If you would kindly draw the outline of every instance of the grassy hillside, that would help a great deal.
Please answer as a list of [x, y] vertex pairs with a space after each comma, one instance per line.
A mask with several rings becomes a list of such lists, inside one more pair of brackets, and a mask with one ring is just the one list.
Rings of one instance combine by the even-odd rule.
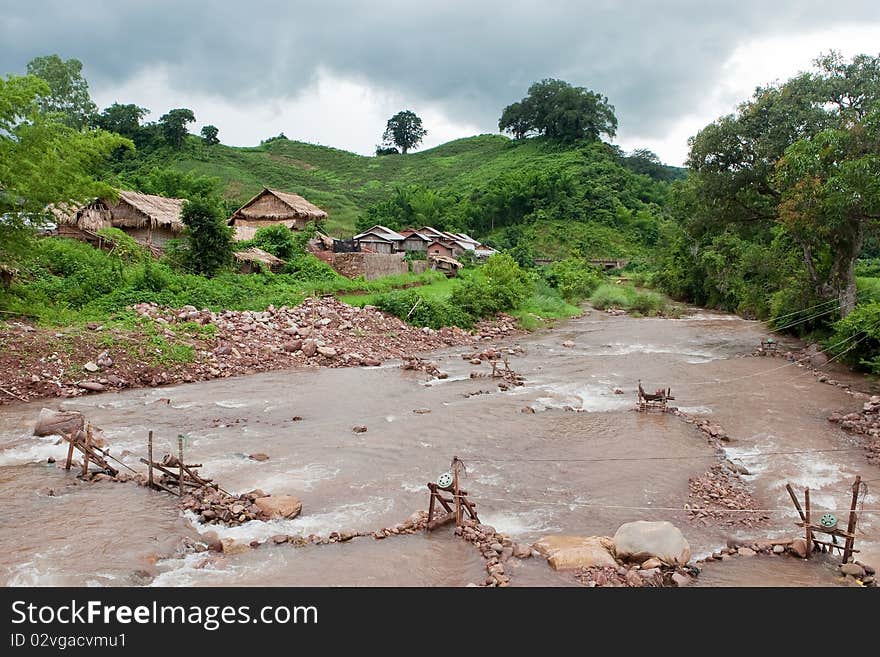
[[[193, 137], [181, 152], [163, 148], [141, 154], [124, 166], [123, 176], [156, 168], [167, 168], [219, 178], [225, 198], [235, 203], [243, 202], [265, 186], [298, 193], [329, 212], [328, 231], [338, 237], [354, 234], [357, 217], [369, 206], [386, 200], [397, 187], [417, 186], [444, 194], [458, 207], [473, 197], [510, 196], [508, 188], [495, 190], [491, 187], [518, 175], [544, 175], [547, 171], [567, 181], [580, 198], [573, 199], [574, 205], [587, 207], [591, 188], [608, 188], [616, 201], [625, 192], [631, 199], [622, 198], [619, 203], [635, 212], [646, 203], [662, 204], [668, 185], [624, 169], [602, 143], [568, 150], [537, 139], [516, 142], [499, 135], [482, 135], [450, 142], [437, 147], [404, 156], [367, 157], [332, 148], [277, 138], [255, 148], [238, 148], [221, 145], [207, 147]], [[640, 238], [625, 235], [606, 219], [597, 238], [605, 251], [609, 241], [618, 243], [615, 251], [631, 252]], [[540, 219], [565, 223], [580, 213], [548, 207]], [[478, 227], [462, 219], [459, 224], [485, 239], [497, 225]], [[554, 230], [551, 251], [555, 251], [560, 230]], [[583, 245], [595, 241], [589, 236], [578, 235]], [[504, 235], [496, 232], [496, 241], [505, 242]], [[579, 220], [591, 220], [589, 209]], [[471, 215], [481, 213], [483, 209], [468, 209]], [[461, 206], [448, 212], [463, 212]], [[543, 207], [541, 200], [533, 205]]]

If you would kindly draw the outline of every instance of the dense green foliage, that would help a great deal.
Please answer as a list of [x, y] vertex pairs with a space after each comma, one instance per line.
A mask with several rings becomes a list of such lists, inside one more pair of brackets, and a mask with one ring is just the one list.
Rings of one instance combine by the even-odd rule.
[[693, 137], [688, 164], [692, 175], [676, 187], [675, 204], [682, 232], [670, 235], [663, 269], [658, 281], [672, 292], [694, 300], [765, 317], [777, 312], [809, 307], [820, 301], [836, 297], [842, 315], [855, 307], [855, 262], [864, 247], [876, 242], [880, 202], [877, 104], [880, 99], [880, 58], [861, 55], [848, 62], [833, 54], [818, 58], [814, 72], [803, 73], [785, 82], [760, 89], [732, 115], [722, 117]]
[[27, 74], [41, 78], [48, 84], [49, 92], [38, 97], [37, 102], [40, 111], [46, 114], [58, 114], [66, 125], [77, 130], [89, 126], [94, 122], [97, 112], [97, 108], [90, 98], [87, 81], [82, 76], [82, 63], [76, 59], [63, 60], [56, 54], [33, 58], [27, 65]]
[[216, 126], [210, 125], [205, 125], [200, 132], [204, 145], [211, 146], [221, 143], [218, 136], [219, 130]]
[[564, 81], [553, 79], [545, 79], [531, 85], [525, 98], [504, 108], [498, 123], [501, 132], [509, 132], [518, 140], [534, 134], [569, 142], [585, 139], [596, 140], [603, 134], [612, 137], [616, 134], [617, 120], [613, 108], [606, 97], [582, 87], [575, 87]]
[[194, 113], [190, 109], [182, 108], [168, 110], [168, 112], [160, 117], [159, 122], [165, 142], [178, 151], [183, 145], [188, 134], [187, 125], [195, 121]]
[[185, 226], [186, 256], [185, 262], [190, 271], [210, 277], [229, 265], [232, 259], [232, 242], [233, 228], [227, 225], [225, 215], [215, 202], [206, 198], [195, 198], [184, 203], [181, 213], [181, 220]]
[[28, 252], [33, 234], [32, 227], [45, 221], [45, 207], [51, 203], [81, 201], [96, 195], [114, 196], [114, 189], [99, 179], [101, 165], [114, 150], [133, 147], [131, 142], [117, 135], [100, 130], [80, 131], [63, 122], [64, 114], [41, 111], [43, 100], [50, 96], [49, 84], [36, 76], [10, 76], [5, 79], [0, 78], [0, 263], [17, 260]]

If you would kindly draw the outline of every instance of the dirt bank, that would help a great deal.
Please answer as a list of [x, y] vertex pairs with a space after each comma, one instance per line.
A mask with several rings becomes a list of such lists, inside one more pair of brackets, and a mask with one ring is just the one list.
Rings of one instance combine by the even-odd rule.
[[473, 330], [415, 328], [370, 306], [360, 308], [349, 306], [331, 297], [309, 299], [295, 308], [271, 306], [264, 312], [238, 311], [213, 312], [188, 306], [180, 309], [161, 308], [149, 303], [133, 306], [138, 319], [133, 328], [92, 324], [88, 328], [63, 330], [39, 328], [23, 323], [9, 323], [0, 330], [0, 404], [46, 397], [70, 397], [113, 389], [147, 387], [206, 380], [302, 366], [342, 367], [377, 366], [386, 361], [440, 348], [516, 334], [514, 320], [506, 315], [480, 324]]

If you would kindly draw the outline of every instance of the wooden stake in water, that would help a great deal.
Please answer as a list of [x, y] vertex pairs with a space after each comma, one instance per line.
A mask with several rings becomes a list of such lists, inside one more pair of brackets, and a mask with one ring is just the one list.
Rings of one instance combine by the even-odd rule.
[[861, 482], [860, 476], [857, 476], [852, 488], [852, 498], [848, 522], [847, 531], [848, 535], [845, 540], [843, 556], [843, 563], [847, 563], [853, 552], [854, 544], [854, 538], [857, 520], [856, 509]]
[[74, 439], [78, 432], [74, 430], [69, 433], [68, 438], [69, 445], [65, 469], [69, 471], [71, 469], [73, 453], [74, 449]]
[[89, 449], [91, 440], [91, 427], [89, 423], [86, 427], [86, 433], [83, 454], [82, 472], [82, 476], [85, 477], [88, 475], [89, 456]]
[[149, 460], [148, 469], [148, 484], [150, 489], [154, 489], [153, 474], [153, 432], [151, 429], [148, 433], [148, 462]]
[[809, 559], [811, 555], [813, 547], [812, 540], [812, 530], [810, 525], [811, 519], [811, 514], [810, 493], [809, 488], [806, 488], [804, 493], [805, 495], [805, 534], [807, 558]]
[[179, 496], [182, 498], [184, 494], [184, 463], [183, 440], [183, 436], [179, 434], [178, 439], [179, 475]]

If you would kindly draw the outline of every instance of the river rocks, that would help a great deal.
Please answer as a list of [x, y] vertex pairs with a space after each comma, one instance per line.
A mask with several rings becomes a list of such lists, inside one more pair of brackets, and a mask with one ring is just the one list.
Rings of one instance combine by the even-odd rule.
[[737, 555], [745, 557], [751, 557], [756, 555], [755, 550], [747, 547], [740, 547], [737, 551]]
[[562, 343], [562, 346], [568, 348], [572, 348], [576, 345], [573, 341], [567, 340]]
[[318, 346], [316, 342], [312, 339], [308, 339], [303, 342], [301, 346], [302, 353], [307, 357], [311, 358], [315, 356], [318, 351]]
[[416, 414], [421, 415], [431, 413], [431, 409], [427, 408], [416, 408], [418, 409], [413, 409], [413, 413]]
[[691, 582], [691, 578], [679, 572], [674, 572], [671, 578], [672, 583], [677, 587], [684, 587], [688, 586]]
[[772, 546], [772, 552], [777, 555], [782, 554], [786, 552], [785, 546], [779, 544]]
[[89, 361], [82, 367], [87, 371], [93, 373], [97, 372], [101, 369], [95, 362]]
[[669, 522], [637, 521], [623, 524], [614, 535], [613, 544], [616, 555], [620, 558], [630, 560], [642, 561], [651, 557], [655, 557], [667, 563], [684, 565], [690, 561], [691, 554], [689, 545], [679, 530]]
[[77, 387], [86, 390], [93, 392], [102, 392], [106, 389], [105, 385], [95, 381], [83, 381], [77, 383]]
[[337, 352], [335, 348], [328, 346], [321, 346], [317, 348], [317, 353], [327, 358], [334, 358], [337, 356]]
[[792, 552], [801, 558], [807, 558], [808, 554], [806, 540], [803, 538], [797, 538], [792, 542], [791, 547]]
[[289, 353], [295, 353], [301, 350], [303, 345], [303, 340], [291, 340], [293, 341], [285, 342], [282, 346], [282, 350]]
[[546, 557], [550, 566], [555, 570], [562, 570], [582, 568], [609, 567], [617, 568], [617, 563], [612, 555], [613, 543], [608, 537], [584, 537], [555, 535], [544, 537], [533, 545], [542, 556]]
[[861, 565], [854, 563], [847, 563], [842, 565], [838, 568], [842, 574], [846, 576], [847, 575], [858, 578], [863, 578], [866, 574], [865, 570]]
[[255, 461], [262, 462], [269, 460], [270, 457], [264, 453], [255, 453], [248, 455], [250, 459]]
[[366, 426], [364, 425], [355, 425], [352, 429], [353, 432], [357, 434], [364, 433], [368, 430]]
[[651, 557], [643, 562], [641, 565], [641, 569], [647, 570], [656, 568], [660, 568], [663, 564], [661, 560], [655, 557]]
[[257, 498], [254, 503], [258, 508], [261, 515], [267, 519], [284, 518], [290, 519], [296, 517], [301, 512], [302, 504], [300, 500], [295, 497], [288, 495], [280, 495]]

